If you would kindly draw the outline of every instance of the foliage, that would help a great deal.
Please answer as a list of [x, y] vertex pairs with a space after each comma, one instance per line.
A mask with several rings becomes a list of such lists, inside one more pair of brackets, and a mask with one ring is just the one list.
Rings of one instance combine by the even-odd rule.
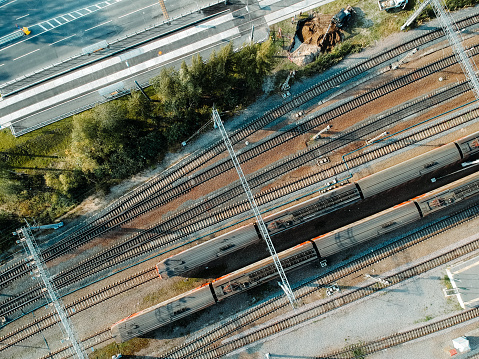
[[145, 338], [134, 338], [120, 344], [112, 343], [100, 349], [96, 349], [93, 353], [89, 354], [89, 359], [111, 359], [113, 355], [120, 354], [120, 353], [124, 356], [131, 356], [143, 349], [149, 346], [150, 340]]
[[473, 6], [474, 6], [479, 3], [479, 0], [446, 0], [446, 5], [449, 10], [452, 11], [462, 8]]
[[[276, 81], [283, 82], [290, 70], [297, 70], [296, 79], [321, 72], [336, 64], [348, 54], [356, 52], [393, 32], [397, 31], [417, 5], [417, 0], [411, 0], [405, 10], [390, 13], [378, 10], [376, 2], [337, 0], [318, 8], [319, 13], [333, 14], [350, 3], [356, 12], [351, 25], [344, 29], [344, 41], [328, 53], [322, 54], [312, 63], [301, 69], [287, 60], [284, 54], [285, 42], [275, 37], [261, 44], [245, 44], [236, 52], [231, 43], [214, 53], [206, 60], [198, 55], [194, 56], [189, 64], [183, 62], [179, 69], [166, 68], [150, 81], [151, 87], [145, 90], [153, 101], [149, 101], [140, 91], [132, 91], [130, 96], [97, 106], [91, 110], [48, 126], [15, 139], [7, 130], [0, 130], [0, 210], [5, 229], [16, 224], [19, 217], [33, 217], [39, 222], [50, 222], [67, 211], [95, 190], [107, 191], [111, 185], [161, 160], [165, 152], [174, 150], [211, 119], [211, 108], [215, 106], [224, 113], [232, 115], [249, 104], [260, 92], [264, 78], [272, 71], [277, 72]], [[284, 36], [292, 37], [295, 27], [289, 19], [272, 27], [274, 31], [281, 27]], [[479, 0], [447, 0], [447, 5], [451, 10], [476, 4]], [[431, 8], [418, 18], [418, 24], [434, 16]]]
[[0, 131], [0, 139], [6, 139], [0, 146], [0, 177], [0, 198], [3, 210], [17, 217], [33, 217], [40, 223], [51, 222], [91, 193], [91, 189], [107, 192], [111, 185], [140, 171], [160, 161], [166, 151], [177, 149], [178, 145], [210, 120], [212, 106], [231, 112], [248, 104], [259, 93], [263, 79], [270, 71], [273, 65], [273, 48], [269, 41], [262, 44], [247, 44], [239, 51], [234, 53], [232, 43], [213, 53], [207, 62], [199, 56], [193, 56], [190, 66], [183, 62], [179, 70], [171, 68], [163, 69], [158, 76], [151, 80], [152, 88], [147, 90], [153, 101], [148, 100], [140, 91], [132, 91], [131, 95], [121, 99], [96, 106], [92, 109], [37, 131], [15, 139], [5, 131]]
[[356, 359], [364, 358], [365, 354], [362, 348], [361, 347], [357, 347], [352, 349], [353, 358], [358, 358]]
[[447, 289], [453, 289], [453, 288], [452, 284], [448, 275], [446, 273], [441, 280], [443, 286]]
[[15, 243], [16, 237], [11, 234], [23, 225], [19, 218], [8, 213], [0, 210], [0, 227], [2, 230], [0, 233], [0, 253], [6, 250]]

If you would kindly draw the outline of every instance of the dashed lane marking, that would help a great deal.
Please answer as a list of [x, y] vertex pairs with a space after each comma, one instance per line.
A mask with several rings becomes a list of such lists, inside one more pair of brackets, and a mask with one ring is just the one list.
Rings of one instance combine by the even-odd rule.
[[12, 60], [13, 61], [14, 61], [18, 59], [22, 58], [28, 55], [40, 50], [40, 48], [37, 49], [26, 54], [20, 56]]
[[17, 20], [21, 19], [30, 15], [28, 14], [21, 16], [15, 19]]
[[1, 6], [0, 7], [0, 8], [3, 7], [7, 6], [17, 1], [18, 0], [14, 0], [10, 2]]
[[66, 37], [56, 41], [56, 42], [49, 44], [49, 46], [51, 46], [60, 42], [68, 39], [76, 35], [77, 34], [73, 34], [73, 35]]
[[[29, 39], [24, 40], [3, 48], [0, 51], [3, 51], [10, 47], [27, 40], [40, 35], [55, 28], [68, 23], [81, 17], [85, 16], [114, 4], [123, 0], [117, 0], [114, 2], [103, 1], [93, 5], [73, 11], [69, 13], [58, 16], [54, 18], [43, 21], [34, 25], [29, 26], [29, 30], [33, 30], [34, 35], [27, 38]], [[4, 37], [1, 39], [13, 36], [12, 33]], [[14, 2], [18, 0], [14, 0], [9, 3], [2, 6], [5, 6]], [[33, 29], [38, 26], [38, 30]], [[93, 7], [93, 10], [88, 9]], [[98, 25], [99, 26], [105, 24], [105, 23]], [[72, 18], [69, 20], [68, 16]]]
[[99, 24], [88, 29], [84, 30], [85, 32], [98, 27], [106, 24], [112, 21], [113, 20], [108, 20], [110, 21], [107, 21], [103, 23]]

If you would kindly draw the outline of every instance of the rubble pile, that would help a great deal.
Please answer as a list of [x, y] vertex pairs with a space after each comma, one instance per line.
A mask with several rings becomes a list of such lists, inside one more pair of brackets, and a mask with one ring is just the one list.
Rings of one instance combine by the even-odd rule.
[[321, 52], [330, 51], [337, 43], [341, 41], [341, 35], [340, 31], [331, 21], [333, 15], [327, 15], [321, 14], [299, 22], [295, 38], [302, 43], [299, 47], [294, 46], [294, 50], [291, 54], [291, 60], [300, 66], [304, 65], [313, 61], [316, 56]]

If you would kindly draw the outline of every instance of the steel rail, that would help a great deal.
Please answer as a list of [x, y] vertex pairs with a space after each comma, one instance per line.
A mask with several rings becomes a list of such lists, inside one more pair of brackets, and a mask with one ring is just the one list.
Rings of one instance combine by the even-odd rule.
[[[218, 358], [244, 346], [255, 342], [314, 318], [325, 313], [368, 296], [392, 285], [396, 284], [456, 259], [475, 250], [479, 249], [479, 238], [469, 243], [408, 268], [388, 277], [383, 277], [391, 284], [379, 283], [375, 282], [333, 297], [327, 302], [318, 302], [292, 314], [271, 324], [263, 325], [245, 334], [230, 340], [224, 340], [226, 329], [220, 329], [218, 335], [223, 339], [221, 343], [217, 343], [218, 339], [210, 346], [204, 346], [200, 349], [185, 355], [185, 351], [181, 352], [181, 358]], [[271, 311], [276, 311], [288, 305], [284, 298], [276, 298], [271, 300], [256, 312], [250, 315], [252, 322], [258, 318], [263, 318]], [[424, 240], [438, 234], [434, 229], [435, 225], [427, 227], [412, 234], [412, 241], [414, 245]], [[328, 283], [319, 278], [319, 280], [311, 281], [301, 286], [298, 291], [303, 291], [305, 296], [322, 289]], [[380, 257], [389, 256], [395, 252], [385, 247], [382, 253], [373, 253], [369, 255], [371, 265], [380, 259]], [[473, 206], [465, 211], [456, 214], [463, 218], [466, 212], [473, 213], [475, 218], [479, 215], [479, 206]], [[247, 320], [235, 318], [235, 323], [230, 323], [237, 326], [236, 330], [252, 324]], [[442, 224], [446, 226], [440, 232], [457, 225], [449, 218], [445, 218]], [[180, 357], [169, 352], [166, 357], [172, 359]], [[399, 244], [403, 248], [408, 245], [402, 240]], [[472, 219], [465, 217], [466, 221]], [[298, 292], [297, 297], [302, 297]], [[223, 322], [222, 328], [226, 328]]]
[[[113, 248], [108, 249], [97, 255], [80, 263], [69, 270], [59, 273], [55, 279], [55, 284], [59, 289], [74, 282], [135, 256], [147, 253], [170, 244], [180, 236], [187, 235], [189, 231], [185, 228], [196, 230], [200, 229], [198, 222], [203, 223], [202, 227], [206, 227], [215, 221], [219, 222], [227, 218], [244, 212], [247, 208], [245, 201], [240, 201], [215, 213], [209, 213], [207, 218], [198, 214], [190, 215], [191, 218], [179, 220], [176, 216], [171, 219], [177, 226], [182, 224], [182, 228], [170, 227], [161, 231], [159, 225], [140, 235], [133, 238], [137, 243], [125, 242]], [[346, 171], [346, 164], [339, 164], [320, 172], [301, 179], [282, 187], [257, 195], [257, 200], [261, 205], [278, 198], [286, 194]], [[366, 162], [418, 141], [414, 139], [415, 135], [385, 146], [390, 149], [385, 152], [384, 148], [370, 152], [367, 156], [362, 156], [362, 161], [356, 162], [349, 161], [348, 166], [352, 168]], [[7, 315], [23, 307], [17, 303], [17, 297], [12, 297], [0, 304], [0, 313]], [[36, 298], [40, 298], [39, 287], [28, 296], [22, 295], [24, 303], [31, 303]], [[455, 125], [457, 126], [473, 119], [468, 116], [458, 116], [459, 120]], [[174, 233], [161, 240], [160, 234], [175, 229]], [[478, 116], [477, 111], [472, 111], [470, 116]], [[431, 136], [431, 129], [426, 132]], [[195, 222], [187, 222], [193, 218]], [[420, 136], [421, 140], [426, 136]], [[432, 127], [437, 128], [437, 125]]]
[[[72, 316], [114, 297], [158, 278], [155, 268], [149, 268], [110, 284], [107, 286], [79, 298], [70, 303], [66, 304], [66, 309], [69, 315]], [[35, 320], [0, 337], [0, 351], [7, 349], [52, 326], [59, 322], [58, 318], [53, 312], [37, 318]]]
[[[203, 151], [185, 159], [156, 177], [153, 178], [121, 198], [89, 220], [85, 221], [60, 235], [55, 241], [55, 245], [45, 251], [44, 260], [48, 261], [72, 250], [94, 238], [99, 226], [108, 226], [104, 222], [123, 213], [136, 204], [146, 200], [149, 196], [155, 196], [167, 192], [174, 182], [182, 178], [219, 154], [223, 152], [222, 143], [216, 142]], [[235, 131], [231, 136], [232, 143], [237, 143], [261, 128], [306, 102], [343, 82], [353, 78], [358, 75], [405, 52], [439, 38], [444, 35], [441, 29], [437, 29], [422, 35], [405, 44], [401, 44], [390, 50], [382, 53], [355, 66], [342, 71], [325, 81], [311, 87], [286, 102], [267, 112], [250, 123]], [[465, 28], [479, 22], [479, 15], [473, 15], [457, 22], [459, 28]], [[10, 270], [0, 271], [0, 289], [22, 275], [11, 277], [7, 274]], [[23, 273], [27, 273], [28, 268], [21, 262], [14, 266]], [[72, 243], [70, 236], [83, 238], [76, 241], [78, 243]], [[107, 231], [117, 227], [109, 227]], [[134, 214], [132, 218], [138, 216]]]
[[[377, 55], [341, 72], [322, 82], [304, 91], [293, 98], [260, 116], [250, 123], [235, 131], [231, 135], [231, 140], [233, 144], [237, 143], [284, 115], [334, 87], [363, 73], [405, 52], [439, 38], [443, 36], [441, 29], [436, 29], [413, 40]], [[170, 188], [175, 181], [180, 180], [206, 163], [224, 151], [224, 145], [220, 142], [216, 142], [206, 149], [192, 157], [180, 162], [175, 166], [126, 195], [103, 212], [101, 217], [94, 220], [101, 222], [107, 218], [114, 217], [135, 205], [138, 201], [151, 200], [151, 196], [157, 196], [163, 193], [169, 192]], [[458, 22], [459, 29], [471, 26], [479, 22], [479, 15], [474, 15]], [[55, 247], [68, 247], [70, 245], [61, 241]], [[89, 229], [82, 228], [80, 233], [84, 233]]]

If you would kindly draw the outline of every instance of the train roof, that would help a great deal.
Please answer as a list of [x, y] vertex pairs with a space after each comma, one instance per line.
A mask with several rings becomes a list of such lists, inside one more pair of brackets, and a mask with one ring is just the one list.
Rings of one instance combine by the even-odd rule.
[[[273, 257], [269, 256], [264, 259], [225, 275], [218, 278], [212, 281], [212, 284], [215, 284], [219, 282], [241, 274], [250, 272], [269, 265], [273, 262]], [[289, 256], [296, 250], [302, 250], [304, 246], [312, 246], [311, 241], [305, 241], [289, 249], [283, 251], [277, 254], [280, 261], [284, 258]]]
[[415, 197], [411, 200], [420, 201], [431, 196], [434, 196], [447, 191], [456, 190], [463, 186], [466, 186], [479, 180], [479, 171], [472, 174], [455, 181], [446, 185], [440, 187], [436, 189]]
[[199, 291], [207, 289], [209, 292], [209, 283], [205, 283], [205, 284], [178, 295], [174, 297], [147, 308], [141, 311], [134, 313], [123, 319], [113, 324], [113, 326], [114, 326], [130, 319], [137, 316], [153, 311], [158, 308], [181, 299]]
[[433, 150], [388, 168], [365, 177], [357, 181], [365, 198], [370, 197], [377, 194], [391, 189], [397, 186], [428, 173], [432, 172], [462, 159], [455, 143], [449, 143]]

